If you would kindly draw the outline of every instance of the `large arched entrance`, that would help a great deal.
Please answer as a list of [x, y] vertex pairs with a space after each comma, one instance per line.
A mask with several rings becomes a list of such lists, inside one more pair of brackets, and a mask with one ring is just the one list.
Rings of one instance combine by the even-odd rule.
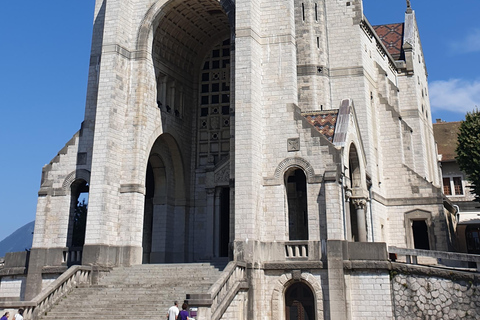
[[143, 249], [143, 263], [181, 262], [185, 260], [186, 211], [185, 198], [185, 185], [183, 160], [181, 156], [177, 145], [173, 137], [168, 134], [163, 134], [156, 141], [153, 146], [148, 160], [145, 184], [144, 220], [142, 245]]
[[[228, 255], [230, 237], [231, 216], [230, 159], [233, 159], [233, 104], [232, 89], [233, 51], [231, 26], [234, 22], [234, 4], [228, 1], [180, 1], [174, 0], [167, 3], [152, 16], [153, 29], [152, 58], [156, 83], [156, 106], [160, 112], [162, 134], [153, 147], [149, 157], [145, 183], [146, 187], [143, 244], [143, 263], [155, 263], [203, 260]], [[162, 140], [164, 136], [175, 137], [175, 149], [167, 140]], [[180, 163], [172, 155], [174, 148], [181, 159]]]

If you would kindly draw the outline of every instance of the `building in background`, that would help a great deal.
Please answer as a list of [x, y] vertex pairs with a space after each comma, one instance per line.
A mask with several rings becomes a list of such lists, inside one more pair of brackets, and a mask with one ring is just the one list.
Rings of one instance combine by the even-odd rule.
[[474, 254], [480, 254], [480, 203], [474, 201], [475, 197], [472, 193], [469, 187], [469, 183], [464, 172], [460, 170], [455, 158], [456, 156], [457, 138], [461, 122], [445, 122], [438, 118], [435, 124], [433, 124], [434, 134], [437, 144], [439, 159], [441, 166], [443, 190], [445, 196], [459, 209], [456, 215], [457, 225], [456, 230], [458, 238], [458, 245], [457, 249], [462, 252], [466, 252]]

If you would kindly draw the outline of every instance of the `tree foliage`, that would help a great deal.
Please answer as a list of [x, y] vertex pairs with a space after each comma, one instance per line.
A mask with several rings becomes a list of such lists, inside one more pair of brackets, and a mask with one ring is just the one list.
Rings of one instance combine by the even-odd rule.
[[73, 225], [72, 246], [75, 247], [80, 247], [84, 245], [85, 239], [86, 224], [88, 208], [88, 204], [85, 202], [84, 198], [81, 203], [79, 201], [75, 209]]
[[476, 201], [480, 202], [480, 113], [477, 109], [471, 112], [468, 112], [465, 119], [460, 126], [458, 136], [458, 141], [456, 151], [457, 156], [456, 157], [457, 162], [461, 170], [466, 173], [468, 179], [471, 183], [472, 192], [475, 196]]

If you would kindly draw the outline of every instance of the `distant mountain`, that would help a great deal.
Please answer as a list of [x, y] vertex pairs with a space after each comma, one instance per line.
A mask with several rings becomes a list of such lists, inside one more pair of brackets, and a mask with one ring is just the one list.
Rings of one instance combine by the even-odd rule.
[[34, 221], [29, 223], [18, 229], [10, 235], [0, 242], [0, 257], [4, 257], [6, 253], [10, 252], [14, 252], [23, 251], [31, 248], [33, 239]]

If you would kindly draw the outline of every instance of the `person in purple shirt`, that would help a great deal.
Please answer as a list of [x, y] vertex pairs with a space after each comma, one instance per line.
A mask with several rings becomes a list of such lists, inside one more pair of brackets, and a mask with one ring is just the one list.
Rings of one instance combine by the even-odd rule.
[[8, 320], [9, 316], [9, 312], [6, 312], [0, 319], [1, 320]]
[[187, 305], [186, 303], [183, 303], [182, 308], [182, 312], [181, 310], [178, 316], [178, 320], [193, 320], [193, 318], [188, 317]]

